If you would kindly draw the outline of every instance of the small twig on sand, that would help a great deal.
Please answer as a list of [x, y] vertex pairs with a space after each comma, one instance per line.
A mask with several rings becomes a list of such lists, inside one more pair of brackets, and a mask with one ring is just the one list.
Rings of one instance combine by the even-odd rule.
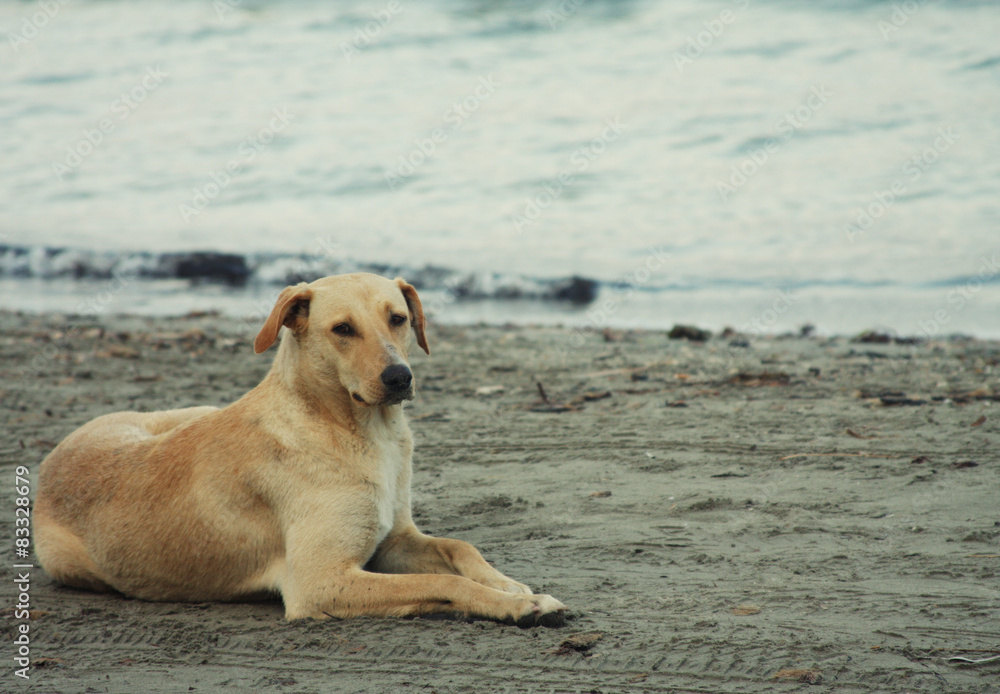
[[542, 400], [545, 404], [552, 404], [548, 397], [542, 384], [539, 380], [536, 383], [540, 396]]

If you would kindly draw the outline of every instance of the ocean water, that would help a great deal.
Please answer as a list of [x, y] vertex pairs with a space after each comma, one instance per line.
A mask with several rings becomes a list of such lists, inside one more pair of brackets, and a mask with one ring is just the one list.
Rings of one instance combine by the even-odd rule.
[[[0, 243], [21, 249], [68, 248], [125, 260], [132, 254], [209, 250], [251, 255], [304, 255], [329, 261], [535, 278], [587, 277], [601, 282], [597, 300], [586, 307], [546, 301], [457, 300], [448, 287], [428, 287], [437, 320], [664, 327], [680, 322], [782, 331], [812, 322], [820, 331], [848, 333], [872, 327], [925, 336], [955, 332], [1000, 338], [1000, 6], [985, 2], [867, 2], [562, 0], [375, 0], [371, 2], [220, 0], [46, 0], [42, 2], [0, 2]], [[75, 280], [31, 269], [0, 274], [0, 307], [71, 311], [88, 302], [96, 311], [174, 313], [213, 308], [244, 314], [273, 295], [274, 286], [258, 276], [243, 289], [163, 280]]]

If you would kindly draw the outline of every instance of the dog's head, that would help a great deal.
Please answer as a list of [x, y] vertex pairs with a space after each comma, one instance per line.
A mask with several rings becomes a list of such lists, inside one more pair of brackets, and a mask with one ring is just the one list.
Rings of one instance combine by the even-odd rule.
[[291, 331], [299, 354], [298, 369], [315, 387], [346, 390], [355, 403], [363, 406], [392, 405], [413, 397], [413, 377], [408, 363], [409, 327], [413, 327], [420, 347], [429, 354], [424, 330], [425, 320], [420, 300], [415, 289], [401, 278], [390, 280], [368, 272], [327, 277], [283, 289], [254, 344], [256, 354], [265, 351], [274, 343], [282, 325]]

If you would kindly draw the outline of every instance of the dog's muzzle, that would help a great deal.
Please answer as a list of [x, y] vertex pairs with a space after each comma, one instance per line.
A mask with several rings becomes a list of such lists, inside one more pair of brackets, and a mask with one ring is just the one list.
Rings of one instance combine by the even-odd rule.
[[380, 376], [386, 394], [382, 404], [394, 404], [413, 397], [413, 375], [409, 367], [404, 364], [393, 364], [385, 369]]

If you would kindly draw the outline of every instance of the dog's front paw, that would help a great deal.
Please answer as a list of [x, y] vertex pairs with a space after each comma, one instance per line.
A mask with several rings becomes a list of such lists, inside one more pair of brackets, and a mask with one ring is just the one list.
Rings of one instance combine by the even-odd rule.
[[489, 575], [476, 577], [473, 579], [488, 587], [505, 593], [519, 595], [533, 595], [532, 589], [528, 586], [513, 580], [497, 571], [493, 571]]
[[507, 593], [514, 594], [532, 595], [533, 593], [532, 589], [526, 585], [504, 577], [504, 579], [497, 588]]
[[529, 595], [527, 610], [515, 620], [516, 625], [523, 628], [535, 626], [558, 627], [564, 626], [566, 621], [566, 606], [558, 600], [549, 595]]

